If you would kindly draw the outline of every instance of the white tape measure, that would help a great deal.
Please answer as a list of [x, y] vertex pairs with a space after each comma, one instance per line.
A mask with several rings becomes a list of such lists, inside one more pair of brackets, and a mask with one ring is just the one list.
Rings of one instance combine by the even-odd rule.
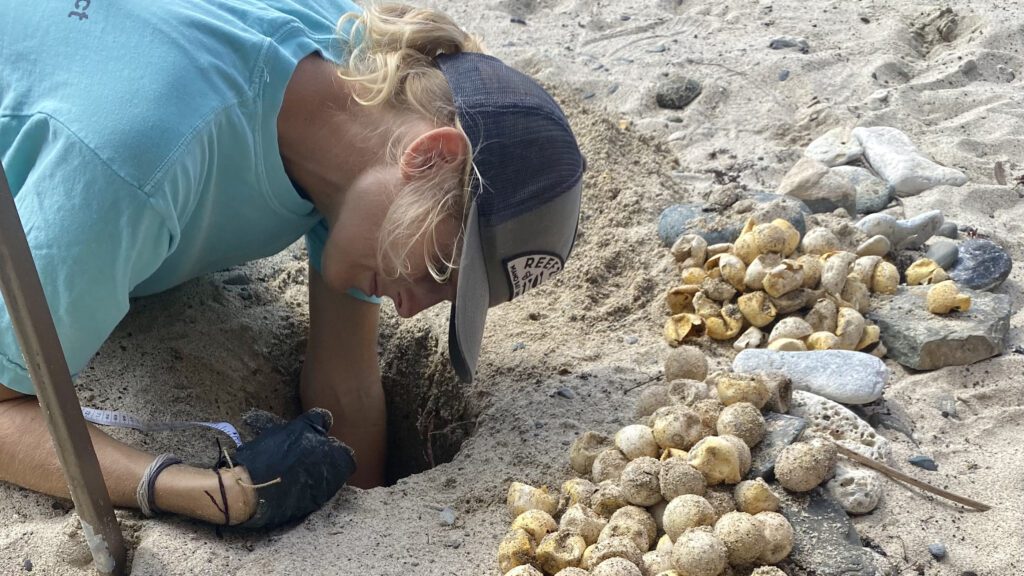
[[86, 420], [97, 425], [129, 428], [145, 432], [171, 431], [199, 427], [211, 428], [227, 435], [235, 442], [236, 446], [241, 446], [243, 443], [237, 429], [229, 423], [225, 422], [170, 421], [166, 422], [150, 422], [141, 420], [134, 416], [119, 412], [95, 409], [85, 407], [82, 412]]

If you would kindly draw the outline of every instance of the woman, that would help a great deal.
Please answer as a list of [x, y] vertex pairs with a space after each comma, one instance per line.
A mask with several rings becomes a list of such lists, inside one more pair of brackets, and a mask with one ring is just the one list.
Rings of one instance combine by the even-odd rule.
[[[55, 0], [27, 3], [3, 0], [5, 19], [0, 24], [0, 152], [72, 372], [82, 369], [129, 308], [129, 297], [160, 292], [199, 275], [276, 253], [306, 233], [310, 256], [310, 336], [299, 396], [308, 412], [288, 425], [256, 426], [262, 433], [216, 471], [188, 467], [169, 454], [154, 457], [90, 429], [114, 505], [182, 514], [215, 523], [272, 526], [307, 514], [335, 494], [359, 461], [352, 484], [372, 487], [382, 480], [387, 425], [376, 351], [378, 297], [386, 295], [405, 318], [446, 299], [453, 302], [449, 341], [453, 365], [462, 380], [470, 380], [476, 365], [487, 308], [522, 294], [560, 271], [575, 239], [584, 161], [559, 106], [537, 84], [480, 51], [476, 41], [439, 12], [389, 4], [364, 10], [346, 0], [172, 0], [140, 3]], [[59, 497], [68, 495], [5, 310], [0, 315], [0, 480]]]

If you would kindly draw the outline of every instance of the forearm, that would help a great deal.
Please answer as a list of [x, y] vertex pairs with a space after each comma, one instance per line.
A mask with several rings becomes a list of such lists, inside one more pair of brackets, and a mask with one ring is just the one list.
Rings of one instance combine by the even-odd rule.
[[[34, 396], [0, 401], [0, 480], [52, 496], [70, 498], [69, 491], [42, 413]], [[159, 509], [217, 523], [223, 523], [224, 517], [203, 493], [209, 489], [220, 500], [216, 474], [212, 471], [180, 465], [168, 468], [157, 479], [155, 497]], [[92, 426], [87, 425], [112, 504], [118, 507], [137, 507], [136, 487], [154, 456], [125, 445]], [[229, 489], [229, 505], [233, 506], [232, 523], [243, 521], [251, 515], [254, 504], [248, 503], [246, 494], [237, 488], [234, 478], [249, 479], [243, 470], [237, 470], [224, 477]]]
[[329, 433], [354, 449], [358, 471], [348, 480], [351, 485], [364, 488], [379, 486], [383, 483], [386, 459], [387, 425], [385, 397], [381, 385], [379, 369], [367, 369], [362, 375], [331, 373], [325, 374], [314, 366], [307, 357], [307, 365], [302, 374], [301, 398], [304, 411], [317, 406], [331, 411], [335, 422]]

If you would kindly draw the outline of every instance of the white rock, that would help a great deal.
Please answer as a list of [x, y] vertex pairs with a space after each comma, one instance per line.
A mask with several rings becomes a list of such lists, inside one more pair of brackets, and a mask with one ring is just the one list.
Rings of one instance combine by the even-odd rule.
[[905, 220], [899, 220], [890, 214], [882, 213], [871, 214], [864, 217], [856, 223], [856, 227], [869, 236], [881, 235], [889, 239], [893, 249], [918, 248], [934, 235], [944, 222], [944, 218], [940, 210], [931, 210]]
[[833, 167], [847, 164], [856, 160], [863, 155], [863, 148], [848, 128], [838, 127], [827, 132], [809, 144], [804, 153], [808, 157], [813, 159], [829, 167]]
[[764, 338], [764, 335], [762, 331], [756, 327], [750, 326], [733, 344], [733, 348], [738, 351], [740, 351], [751, 348], [758, 348], [761, 344]]
[[957, 170], [939, 165], [925, 157], [917, 148], [906, 134], [897, 129], [889, 127], [878, 127], [864, 128], [853, 129], [853, 135], [863, 147], [865, 157], [875, 172], [891, 185], [899, 196], [912, 196], [939, 185], [961, 186], [968, 181], [965, 174]]
[[889, 370], [881, 360], [869, 354], [845, 350], [818, 350], [803, 352], [785, 352], [761, 349], [742, 350], [733, 361], [732, 368], [734, 372], [749, 373], [760, 371], [778, 371], [786, 375], [792, 383], [794, 390], [804, 390], [844, 404], [864, 404], [876, 400], [881, 396], [889, 375]]
[[891, 244], [888, 238], [883, 235], [875, 235], [870, 238], [859, 245], [856, 250], [856, 254], [861, 257], [866, 256], [884, 256], [888, 254], [891, 248]]
[[883, 493], [883, 483], [881, 475], [871, 470], [839, 462], [835, 468], [835, 477], [827, 483], [827, 488], [832, 495], [849, 514], [867, 514], [876, 508]]
[[804, 434], [827, 437], [849, 449], [881, 462], [885, 462], [891, 454], [891, 446], [887, 439], [877, 434], [871, 426], [847, 408], [826, 398], [805, 391], [793, 390], [790, 414], [804, 418], [808, 423], [808, 427]]

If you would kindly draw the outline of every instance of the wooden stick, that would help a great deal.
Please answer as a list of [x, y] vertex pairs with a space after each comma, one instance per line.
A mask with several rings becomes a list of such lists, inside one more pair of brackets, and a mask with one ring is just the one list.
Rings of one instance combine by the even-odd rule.
[[16, 206], [4, 172], [0, 165], [0, 289], [28, 370], [38, 395], [38, 400], [50, 433], [97, 570], [102, 575], [121, 576], [126, 569], [125, 550], [121, 533], [71, 378], [70, 373]]
[[957, 495], [914, 478], [886, 465], [877, 462], [837, 443], [832, 442], [838, 449], [839, 453], [861, 464], [884, 474], [894, 479], [938, 495], [968, 507], [981, 511], [987, 511], [992, 508], [985, 504]]

